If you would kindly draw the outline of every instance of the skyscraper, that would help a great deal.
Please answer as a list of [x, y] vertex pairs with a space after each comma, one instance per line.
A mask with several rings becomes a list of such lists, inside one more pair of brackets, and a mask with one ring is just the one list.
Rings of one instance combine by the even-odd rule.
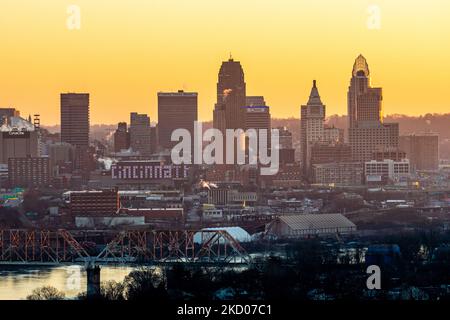
[[348, 107], [349, 127], [357, 127], [375, 125], [375, 126], [382, 122], [382, 88], [371, 88], [371, 81], [369, 67], [365, 58], [360, 54], [356, 59], [353, 66], [352, 75], [348, 92]]
[[303, 173], [305, 176], [309, 175], [310, 171], [311, 149], [313, 145], [324, 137], [325, 105], [322, 103], [315, 80], [314, 80], [310, 95], [307, 104], [301, 106], [301, 154]]
[[170, 149], [179, 142], [171, 142], [171, 136], [172, 132], [177, 129], [186, 129], [190, 132], [192, 139], [194, 136], [194, 123], [198, 118], [198, 94], [193, 92], [184, 92], [182, 89], [177, 92], [162, 92], [158, 93], [158, 121], [159, 145], [163, 148]]
[[223, 62], [218, 75], [217, 92], [217, 102], [215, 106], [213, 117], [213, 122], [214, 128], [224, 131], [224, 129], [244, 129], [244, 110], [242, 109], [246, 104], [246, 84], [244, 78], [244, 73], [240, 62], [235, 61], [231, 58], [227, 61]]
[[129, 129], [130, 135], [130, 145], [133, 150], [139, 152], [142, 157], [148, 157], [152, 154], [151, 137], [151, 133], [150, 118], [145, 114], [139, 114], [134, 112], [130, 114], [130, 125]]
[[266, 106], [266, 104], [265, 100], [263, 96], [247, 96], [246, 99], [246, 106], [255, 107], [262, 106]]
[[[256, 150], [253, 150], [253, 158], [250, 158], [250, 145], [249, 138], [246, 139], [245, 148], [246, 156], [254, 161], [258, 159], [259, 155], [259, 147], [262, 143], [267, 143], [267, 148], [270, 149], [271, 145], [271, 121], [270, 108], [264, 104], [260, 103], [255, 104], [247, 106], [242, 108], [245, 112], [244, 117], [244, 125], [243, 129], [247, 131], [248, 130], [252, 129], [256, 130], [257, 134], [258, 142], [258, 146]], [[261, 135], [263, 130], [266, 130], [266, 142], [262, 139], [263, 136]]]
[[246, 105], [242, 107], [244, 112], [243, 116], [244, 124], [242, 129], [246, 130], [251, 129], [264, 129], [269, 130], [271, 129], [271, 125], [270, 108], [266, 104], [265, 100], [263, 96], [246, 96]]
[[386, 149], [398, 148], [399, 127], [397, 123], [383, 123], [382, 100], [382, 88], [372, 88], [369, 68], [366, 59], [360, 54], [356, 59], [353, 66], [352, 75], [348, 92], [348, 108], [349, 130], [349, 142], [352, 149], [352, 157], [354, 161], [363, 162], [371, 160], [375, 151]]
[[66, 142], [78, 147], [89, 147], [89, 94], [81, 93], [83, 94], [73, 93], [67, 93], [65, 94], [61, 94], [61, 142]]

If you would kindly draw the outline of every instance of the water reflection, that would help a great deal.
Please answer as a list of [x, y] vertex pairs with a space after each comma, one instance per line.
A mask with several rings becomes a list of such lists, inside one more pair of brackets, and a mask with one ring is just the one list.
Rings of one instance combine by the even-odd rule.
[[[16, 300], [25, 299], [35, 289], [44, 286], [52, 286], [65, 293], [67, 298], [75, 298], [80, 293], [86, 291], [86, 272], [81, 266], [75, 265], [70, 266], [52, 267], [2, 267], [0, 270], [0, 300]], [[108, 281], [110, 280], [121, 281], [135, 268], [131, 267], [122, 267], [104, 266], [101, 270], [101, 275], [102, 281]]]

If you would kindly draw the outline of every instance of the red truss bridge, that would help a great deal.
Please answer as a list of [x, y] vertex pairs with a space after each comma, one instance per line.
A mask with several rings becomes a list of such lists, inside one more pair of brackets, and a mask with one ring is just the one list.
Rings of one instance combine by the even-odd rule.
[[24, 265], [28, 264], [47, 265], [55, 265], [72, 263], [99, 264], [151, 264], [160, 265], [181, 263], [199, 265], [247, 265], [251, 263], [251, 258], [242, 245], [225, 230], [124, 230], [118, 231], [106, 230], [68, 231], [64, 229], [52, 230], [9, 229], [0, 231], [0, 264], [7, 265]]

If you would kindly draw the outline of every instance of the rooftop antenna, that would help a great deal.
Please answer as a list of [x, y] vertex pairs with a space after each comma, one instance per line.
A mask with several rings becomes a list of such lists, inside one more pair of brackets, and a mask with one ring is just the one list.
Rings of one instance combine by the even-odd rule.
[[229, 61], [233, 61], [233, 57], [231, 52], [230, 51], [230, 56]]

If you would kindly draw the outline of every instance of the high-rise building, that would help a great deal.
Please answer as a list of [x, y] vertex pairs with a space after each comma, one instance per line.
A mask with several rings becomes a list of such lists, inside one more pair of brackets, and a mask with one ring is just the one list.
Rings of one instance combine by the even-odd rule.
[[114, 152], [119, 152], [122, 150], [126, 150], [130, 148], [130, 134], [128, 131], [127, 123], [125, 122], [120, 122], [117, 129], [114, 134]]
[[5, 116], [4, 121], [0, 129], [0, 163], [7, 164], [9, 158], [15, 158], [38, 157], [40, 156], [40, 139], [39, 130], [30, 122], [19, 117], [11, 117]]
[[61, 94], [61, 142], [66, 142], [71, 144], [76, 147], [87, 148], [89, 145], [89, 94], [83, 93], [68, 93], [64, 94]]
[[48, 151], [50, 162], [50, 170], [53, 177], [59, 176], [60, 174], [67, 173], [71, 173], [74, 167], [75, 151], [75, 147], [70, 144], [62, 142], [64, 143], [57, 143], [49, 145], [49, 153]]
[[226, 129], [243, 129], [244, 125], [244, 111], [242, 107], [246, 106], [246, 84], [244, 78], [244, 73], [240, 62], [235, 61], [231, 58], [227, 61], [223, 62], [218, 75], [217, 92], [217, 102], [215, 106], [213, 117], [213, 124], [214, 128], [224, 131]]
[[162, 92], [158, 93], [158, 138], [160, 147], [167, 149], [173, 148], [178, 142], [172, 142], [171, 139], [172, 132], [177, 129], [186, 129], [190, 132], [192, 140], [194, 136], [194, 122], [198, 120], [198, 94], [194, 92], [184, 92], [182, 89], [177, 92]]
[[354, 62], [350, 84], [347, 97], [348, 99], [348, 106], [349, 128], [356, 127], [362, 125], [378, 125], [382, 120], [382, 88], [371, 88], [371, 81], [369, 67], [365, 58], [361, 55], [359, 55]]
[[90, 172], [93, 168], [93, 154], [89, 146], [89, 140], [90, 124], [89, 111], [90, 97], [88, 93], [64, 93], [60, 95], [61, 103], [61, 142], [70, 143], [74, 148], [74, 159], [73, 166], [75, 175], [80, 178], [83, 183], [87, 182], [89, 178]]
[[[267, 143], [268, 151], [271, 146], [271, 124], [270, 107], [263, 105], [258, 106], [249, 106], [243, 107], [245, 112], [244, 117], [244, 130], [255, 129], [258, 139], [258, 145], [256, 150], [253, 150], [253, 161], [257, 161], [259, 156], [259, 146], [263, 143]], [[245, 151], [248, 158], [250, 155], [250, 144], [248, 137], [245, 144]], [[263, 141], [263, 129], [267, 133], [266, 138], [266, 142]]]
[[9, 185], [12, 187], [34, 187], [47, 186], [50, 182], [50, 174], [49, 157], [22, 157], [18, 158], [8, 158], [8, 171]]
[[399, 123], [380, 123], [380, 125], [371, 127], [361, 127], [349, 128], [349, 143], [352, 149], [352, 157], [354, 161], [363, 162], [372, 160], [375, 151], [386, 149], [397, 149], [399, 141]]
[[301, 156], [303, 172], [305, 176], [309, 175], [310, 171], [311, 147], [317, 142], [323, 139], [324, 135], [325, 107], [321, 100], [316, 83], [314, 79], [310, 95], [307, 104], [301, 106]]
[[281, 127], [277, 128], [279, 132], [279, 160], [281, 164], [291, 164], [295, 162], [295, 150], [293, 147], [293, 142], [292, 133], [285, 127]]
[[354, 161], [363, 162], [371, 160], [374, 151], [387, 148], [397, 148], [398, 144], [399, 128], [397, 123], [383, 123], [382, 100], [382, 88], [372, 88], [369, 68], [366, 59], [360, 54], [355, 61], [352, 72], [352, 76], [348, 92], [348, 108], [349, 130], [349, 142], [352, 149], [352, 156]]
[[437, 133], [421, 133], [417, 134], [413, 134], [406, 136], [400, 136], [400, 149], [405, 151], [406, 155], [411, 162], [411, 166], [413, 170], [437, 170], [439, 167], [439, 137]]
[[[267, 106], [248, 106], [243, 108], [245, 112], [244, 115], [244, 126], [242, 129], [246, 130], [250, 129], [254, 129], [258, 130], [263, 129], [267, 130], [268, 138], [270, 134], [271, 124], [270, 108]], [[270, 138], [269, 139], [270, 142]]]
[[246, 106], [255, 107], [266, 106], [266, 104], [265, 100], [263, 96], [247, 96], [246, 99]]
[[150, 118], [145, 114], [139, 114], [134, 112], [130, 114], [130, 125], [129, 129], [130, 137], [130, 145], [133, 150], [138, 152], [143, 157], [148, 157], [152, 154], [151, 137], [151, 133]]

